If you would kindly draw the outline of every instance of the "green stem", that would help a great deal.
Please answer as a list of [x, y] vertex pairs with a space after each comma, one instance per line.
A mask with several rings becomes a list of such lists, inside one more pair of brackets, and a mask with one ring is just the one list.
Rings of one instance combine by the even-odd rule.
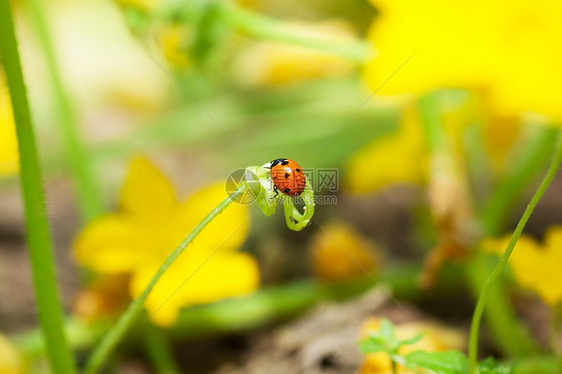
[[[225, 23], [252, 37], [297, 45], [326, 52], [363, 65], [375, 56], [375, 51], [369, 44], [361, 40], [343, 41], [332, 41], [309, 35], [305, 32], [301, 32], [297, 26], [265, 16], [242, 7], [232, 1], [222, 1], [214, 5], [219, 15]], [[203, 6], [186, 7], [182, 5], [178, 8], [173, 7], [163, 12], [165, 17], [172, 17], [177, 19], [178, 13], [184, 20], [191, 21], [202, 15], [198, 14], [209, 10], [208, 2]]]
[[447, 146], [447, 141], [440, 120], [440, 111], [436, 92], [422, 97], [419, 100], [419, 110], [429, 150], [433, 154], [444, 150]]
[[75, 369], [71, 354], [63, 331], [62, 318], [62, 313], [57, 287], [54, 265], [52, 243], [46, 210], [38, 155], [19, 55], [15, 35], [12, 13], [9, 0], [0, 0], [0, 53], [6, 76], [11, 98], [16, 128], [20, 158], [20, 181], [24, 204], [28, 245], [39, 318], [43, 331], [51, 367], [54, 373], [74, 373]]
[[[502, 279], [499, 279], [495, 286], [490, 292], [488, 306], [485, 311], [486, 320], [490, 329], [495, 344], [502, 353], [507, 357], [523, 357], [538, 353], [539, 347], [536, 341], [523, 322], [519, 320], [509, 298], [505, 283]], [[475, 254], [465, 268], [466, 277], [475, 299], [477, 299], [484, 286], [486, 278], [490, 273], [494, 265], [490, 263], [487, 258], [480, 254]]]
[[[497, 289], [494, 293], [495, 297], [490, 299], [490, 307], [486, 311], [486, 318], [490, 326], [496, 342], [501, 350], [508, 355], [520, 356], [536, 351], [536, 345], [527, 330], [518, 322], [516, 314], [506, 294]], [[438, 98], [438, 94], [434, 93], [421, 98], [419, 102], [419, 109], [427, 140], [428, 148], [433, 156], [438, 155], [452, 159], [447, 140], [440, 122], [440, 112]], [[475, 256], [468, 265], [466, 273], [469, 284], [477, 298], [483, 285], [480, 277], [485, 276], [490, 272], [486, 272], [487, 264]], [[462, 170], [456, 165], [457, 170]]]
[[94, 350], [86, 365], [84, 373], [89, 374], [96, 373], [118, 343], [127, 332], [143, 310], [144, 303], [150, 293], [160, 278], [183, 251], [195, 238], [203, 229], [210, 222], [232, 203], [235, 199], [243, 194], [248, 188], [247, 183], [242, 183], [240, 187], [213, 209], [185, 238], [167, 257], [144, 290], [129, 306], [125, 313], [120, 317], [115, 326], [111, 328]]
[[397, 374], [397, 366], [395, 361], [393, 360], [391, 361], [392, 367], [392, 372], [393, 374]]
[[94, 175], [92, 163], [80, 137], [78, 125], [71, 101], [66, 92], [58, 68], [58, 64], [45, 15], [45, 10], [41, 0], [27, 0], [31, 16], [36, 30], [36, 34], [39, 39], [41, 48], [47, 64], [53, 96], [57, 111], [57, 122], [60, 126], [63, 138], [65, 153], [65, 158], [69, 164], [77, 195], [77, 200], [83, 221], [89, 221], [104, 211], [97, 180]]
[[501, 274], [513, 250], [516, 243], [533, 211], [548, 187], [555, 175], [562, 159], [562, 130], [559, 130], [557, 143], [554, 155], [548, 170], [545, 176], [524, 212], [520, 220], [502, 257], [486, 281], [476, 305], [472, 320], [469, 345], [469, 374], [476, 374], [477, 368], [478, 344], [478, 337], [481, 319], [485, 306], [486, 302], [494, 284]]
[[146, 350], [153, 364], [155, 372], [162, 374], [178, 374], [180, 372], [175, 361], [169, 340], [164, 331], [159, 327], [154, 325], [147, 320], [147, 324], [144, 336], [143, 335]]
[[537, 127], [528, 142], [526, 142], [523, 150], [518, 154], [505, 178], [500, 181], [499, 185], [495, 188], [493, 193], [485, 204], [480, 215], [480, 220], [488, 235], [494, 236], [499, 234], [506, 221], [513, 209], [520, 201], [521, 193], [530, 182], [536, 180], [540, 171], [547, 165], [552, 155], [556, 140], [556, 128], [544, 126], [546, 127]]

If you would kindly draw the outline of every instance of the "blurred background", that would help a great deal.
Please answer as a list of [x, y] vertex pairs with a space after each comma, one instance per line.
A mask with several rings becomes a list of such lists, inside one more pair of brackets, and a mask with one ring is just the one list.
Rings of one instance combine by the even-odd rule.
[[[140, 290], [162, 260], [202, 217], [224, 198], [230, 173], [279, 158], [290, 158], [317, 176], [320, 170], [332, 170], [336, 186], [314, 180], [315, 196], [334, 197], [317, 204], [312, 224], [299, 233], [288, 229], [281, 211], [267, 218], [255, 204], [235, 206], [197, 245], [200, 256], [185, 257], [147, 303], [148, 312], [108, 363], [107, 372], [130, 373], [391, 373], [385, 359], [361, 354], [356, 343], [383, 318], [390, 318], [406, 336], [425, 331], [420, 350], [466, 349], [467, 333], [477, 294], [541, 178], [553, 152], [559, 119], [559, 49], [543, 38], [561, 30], [550, 18], [554, 1], [529, 6], [513, 3], [506, 15], [502, 6], [429, 4], [424, 11], [407, 1], [280, 1], [260, 0], [175, 2], [154, 0], [12, 1], [24, 72], [40, 155], [69, 339], [79, 363]], [[522, 360], [521, 373], [557, 372], [555, 354], [560, 348], [558, 327], [553, 328], [562, 295], [559, 267], [562, 263], [562, 178], [557, 176], [530, 220], [520, 252], [490, 302], [481, 339], [483, 358], [490, 354], [507, 361]], [[47, 372], [44, 348], [38, 331], [18, 175], [17, 145], [5, 77], [1, 74], [0, 151], [0, 332], [6, 358], [2, 373]], [[232, 239], [214, 265], [196, 270], [210, 252]], [[465, 25], [483, 25], [469, 33]], [[169, 311], [158, 311], [170, 299]], [[516, 60], [514, 49], [526, 56]], [[521, 36], [509, 33], [522, 27]]]

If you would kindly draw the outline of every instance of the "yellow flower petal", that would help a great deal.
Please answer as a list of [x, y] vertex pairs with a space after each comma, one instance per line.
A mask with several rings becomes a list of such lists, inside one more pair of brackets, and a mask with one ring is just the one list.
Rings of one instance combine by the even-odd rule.
[[84, 265], [101, 273], [119, 273], [131, 271], [141, 264], [153, 258], [150, 242], [146, 238], [150, 233], [139, 228], [138, 222], [125, 214], [109, 214], [95, 220], [86, 226], [77, 238], [74, 244], [75, 255], [78, 261]]
[[361, 366], [360, 371], [361, 374], [392, 374], [392, 364], [390, 358], [386, 352], [377, 352], [375, 353], [367, 354], [363, 363]]
[[18, 171], [18, 162], [19, 158], [15, 124], [13, 117], [10, 99], [8, 93], [8, 88], [2, 73], [0, 70], [0, 177], [12, 175]]
[[23, 374], [23, 366], [21, 358], [19, 354], [15, 348], [10, 341], [0, 334], [0, 374]]
[[[77, 238], [74, 247], [77, 259], [86, 266], [105, 274], [124, 273], [132, 276], [128, 285], [129, 292], [136, 297], [144, 289], [164, 260], [206, 215], [227, 197], [223, 182], [210, 185], [196, 192], [182, 203], [176, 201], [172, 187], [169, 182], [148, 160], [140, 158], [133, 162], [122, 195], [122, 205], [124, 212], [106, 215], [90, 223]], [[259, 285], [259, 273], [255, 259], [248, 254], [236, 252], [247, 236], [249, 212], [247, 206], [233, 203], [222, 213], [209, 223], [166, 272], [148, 297], [146, 307], [154, 316], [154, 320], [163, 325], [169, 325], [175, 320], [180, 309], [185, 306], [209, 302], [253, 291]], [[190, 275], [196, 273], [187, 286], [174, 293]]]
[[[252, 292], [258, 288], [260, 278], [257, 264], [254, 258], [248, 254], [242, 253], [222, 252], [221, 248], [216, 254], [208, 256], [193, 255], [190, 251], [183, 253], [158, 282], [146, 302], [146, 307], [153, 320], [162, 325], [169, 325], [174, 322], [181, 308], [191, 305], [208, 303], [228, 297], [242, 295]], [[136, 296], [144, 289], [156, 271], [157, 266], [147, 266], [134, 273], [131, 285], [131, 293]]]
[[[207, 226], [197, 237], [193, 244], [214, 249], [224, 244], [223, 250], [235, 249], [239, 247], [247, 236], [249, 226], [246, 222], [250, 219], [248, 206], [235, 203], [232, 203], [229, 207], [214, 219]], [[173, 214], [178, 214], [174, 219], [180, 222], [187, 222], [182, 226], [185, 233], [189, 233], [210, 211], [228, 196], [226, 192], [224, 182], [217, 182], [196, 192], [188, 198], [185, 202], [178, 206], [178, 210]]]
[[176, 196], [173, 188], [169, 180], [146, 158], [136, 158], [131, 164], [129, 173], [125, 181], [121, 194], [120, 204], [123, 209], [138, 217], [144, 217], [153, 220], [168, 213], [176, 200]]
[[[403, 323], [395, 326], [395, 335], [400, 340], [408, 339], [423, 333], [421, 340], [411, 345], [407, 345], [400, 348], [399, 353], [404, 354], [420, 350], [432, 352], [451, 350], [463, 350], [465, 345], [466, 337], [461, 331], [433, 322], [422, 321], [416, 322]], [[391, 374], [391, 363], [387, 354], [374, 353], [376, 354], [367, 354], [360, 371], [363, 374]], [[374, 317], [367, 319], [362, 327], [360, 332], [362, 339], [366, 338], [370, 331], [379, 329], [381, 319]], [[398, 372], [403, 373], [411, 373], [412, 371], [399, 365]]]
[[[562, 62], [562, 46], [558, 41], [562, 36], [562, 25], [558, 19], [562, 11], [562, 2], [553, 0], [499, 2], [479, 0], [475, 1], [454, 1], [432, 0], [424, 2], [409, 0], [372, 0], [373, 4], [381, 11], [373, 24], [368, 36], [379, 51], [378, 57], [368, 64], [365, 71], [365, 79], [374, 88], [380, 86], [390, 75], [394, 77], [379, 92], [383, 94], [394, 94], [408, 92], [418, 93], [439, 88], [482, 88], [486, 90], [497, 113], [503, 116], [517, 115], [524, 111], [532, 111], [551, 116], [559, 122], [562, 118], [562, 108], [559, 104], [559, 98], [562, 91], [562, 73], [559, 68]], [[411, 60], [394, 75], [395, 71], [411, 56]]]
[[167, 60], [176, 67], [180, 68], [188, 66], [190, 62], [187, 49], [188, 41], [192, 33], [184, 26], [179, 24], [166, 24], [161, 26], [159, 33], [159, 39], [162, 50]]
[[[514, 249], [509, 262], [511, 268], [519, 285], [525, 288], [534, 290], [547, 304], [554, 305], [562, 301], [562, 282], [560, 278], [560, 268], [562, 265], [562, 254], [560, 250], [562, 247], [562, 227], [552, 227], [546, 232], [544, 243], [542, 245], [534, 239], [523, 234], [519, 239]], [[483, 242], [483, 247], [487, 250], [502, 255], [511, 236], [507, 236], [501, 239], [488, 239]]]

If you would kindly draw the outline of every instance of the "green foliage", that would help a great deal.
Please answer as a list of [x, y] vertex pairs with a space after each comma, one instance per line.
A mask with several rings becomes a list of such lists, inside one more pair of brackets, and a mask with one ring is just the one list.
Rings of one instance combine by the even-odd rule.
[[479, 374], [512, 374], [514, 370], [512, 366], [504, 365], [497, 364], [493, 357], [490, 357], [479, 363]]
[[266, 216], [271, 216], [275, 211], [278, 203], [281, 199], [283, 202], [285, 217], [287, 225], [292, 230], [299, 231], [305, 228], [309, 223], [314, 213], [314, 192], [310, 182], [307, 178], [303, 193], [299, 197], [305, 203], [304, 212], [301, 214], [296, 207], [292, 198], [275, 191], [270, 172], [269, 163], [262, 166], [251, 166], [246, 169], [245, 177], [250, 191], [255, 198], [258, 205]]
[[400, 340], [395, 336], [395, 329], [393, 324], [387, 319], [382, 319], [379, 331], [370, 331], [368, 338], [359, 343], [359, 347], [364, 354], [380, 352], [386, 352], [393, 363], [402, 363], [403, 359], [398, 352], [401, 347], [405, 345], [411, 345], [422, 339], [422, 334], [419, 334], [411, 338]]
[[430, 370], [437, 374], [463, 374], [468, 372], [468, 359], [463, 353], [456, 351], [429, 352], [421, 351], [416, 351], [404, 356], [404, 365], [412, 369], [423, 368]]
[[47, 353], [52, 371], [58, 373], [72, 374], [76, 371], [63, 329], [62, 320], [63, 312], [58, 293], [52, 244], [48, 217], [43, 189], [41, 169], [38, 152], [35, 142], [35, 133], [27, 97], [27, 93], [17, 44], [10, 0], [0, 0], [0, 53], [10, 93], [16, 128], [20, 158], [20, 181], [25, 214], [26, 230], [26, 236], [33, 279], [38, 315], [47, 349]]
[[[381, 323], [379, 330], [370, 332], [369, 337], [359, 343], [360, 350], [365, 354], [380, 352], [386, 352], [389, 356], [394, 366], [398, 364], [405, 366], [411, 369], [424, 369], [433, 374], [464, 374], [468, 373], [469, 367], [469, 362], [467, 357], [464, 353], [454, 350], [435, 352], [428, 352], [420, 350], [403, 355], [399, 354], [399, 350], [402, 346], [415, 344], [422, 338], [422, 334], [403, 340], [396, 339], [394, 325], [385, 318]], [[513, 371], [511, 367], [497, 364], [493, 358], [489, 358], [478, 364], [479, 374], [512, 374]]]

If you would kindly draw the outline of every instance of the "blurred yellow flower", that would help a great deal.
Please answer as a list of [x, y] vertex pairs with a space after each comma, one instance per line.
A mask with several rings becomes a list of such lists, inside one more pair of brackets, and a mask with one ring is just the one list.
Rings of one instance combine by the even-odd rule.
[[[426, 138], [419, 112], [415, 106], [410, 105], [404, 109], [398, 129], [393, 133], [377, 138], [353, 155], [348, 162], [344, 182], [351, 193], [368, 193], [393, 184], [426, 184], [430, 167], [430, 156]], [[484, 123], [478, 132], [482, 137], [482, 141], [495, 172], [501, 172], [503, 165], [520, 135], [520, 125], [511, 118], [495, 118], [488, 114], [482, 115], [480, 96], [467, 94], [458, 90], [450, 90], [437, 96], [441, 111], [439, 119], [454, 155], [462, 156], [466, 142], [465, 133], [468, 127], [475, 123]]]
[[[354, 68], [354, 64], [336, 55], [321, 51], [296, 45], [277, 42], [261, 41], [250, 43], [237, 57], [233, 64], [234, 76], [246, 85], [283, 85], [317, 78], [341, 76], [350, 73]], [[356, 37], [352, 27], [349, 23], [339, 20], [331, 20], [316, 23], [290, 22], [292, 29], [299, 32], [304, 36], [321, 40], [345, 43], [347, 41], [355, 41]]]
[[[409, 92], [418, 93], [439, 88], [457, 87], [482, 89], [488, 95], [496, 113], [502, 116], [518, 115], [525, 110], [550, 116], [557, 121], [562, 120], [562, 107], [559, 102], [562, 92], [562, 44], [558, 42], [562, 37], [562, 24], [559, 20], [562, 9], [562, 2], [555, 0], [539, 0], [535, 1], [517, 0], [508, 2], [488, 1], [453, 1], [433, 0], [421, 2], [410, 0], [370, 0], [380, 12], [367, 35], [379, 52], [379, 56], [366, 65], [365, 78], [372, 87], [377, 87], [391, 75], [392, 79], [381, 89], [380, 94], [393, 94]], [[394, 73], [410, 56], [414, 56], [395, 76]]]
[[[85, 227], [76, 240], [74, 247], [76, 257], [82, 264], [103, 274], [130, 274], [129, 291], [134, 298], [140, 294], [165, 258], [209, 211], [227, 196], [222, 183], [213, 184], [198, 191], [184, 201], [178, 201], [171, 184], [156, 167], [143, 157], [133, 161], [121, 194], [120, 211], [102, 216]], [[249, 213], [246, 205], [233, 204], [212, 221], [186, 249], [161, 278], [149, 296], [145, 305], [154, 321], [165, 326], [174, 322], [181, 308], [190, 305], [211, 302], [222, 298], [253, 292], [259, 286], [259, 274], [256, 261], [251, 255], [237, 251], [247, 236]], [[184, 288], [180, 286], [197, 271]]]
[[159, 41], [165, 57], [172, 65], [179, 68], [188, 66], [190, 61], [189, 61], [187, 48], [188, 38], [190, 34], [188, 29], [184, 25], [176, 24], [165, 24], [161, 26], [159, 33]]
[[144, 11], [149, 11], [155, 8], [159, 1], [157, 0], [114, 0], [121, 6], [126, 7], [130, 7], [138, 9]]
[[[434, 352], [450, 350], [463, 350], [466, 339], [463, 333], [458, 330], [446, 327], [436, 323], [422, 321], [418, 322], [412, 322], [396, 325], [395, 334], [398, 340], [404, 340], [423, 333], [422, 338], [417, 342], [411, 345], [406, 345], [399, 349], [399, 354], [405, 354], [419, 350]], [[366, 355], [365, 359], [360, 370], [360, 374], [392, 374], [392, 367], [390, 359], [385, 352], [379, 352]], [[381, 319], [373, 317], [367, 320], [364, 324], [361, 330], [361, 339], [366, 338], [371, 330], [379, 330]], [[399, 366], [398, 371], [402, 373], [416, 372], [403, 367]]]
[[0, 374], [22, 374], [24, 373], [22, 360], [17, 350], [7, 338], [0, 334]]
[[0, 177], [12, 175], [17, 173], [19, 158], [15, 124], [12, 111], [8, 88], [3, 75], [0, 71]]
[[427, 175], [429, 158], [426, 147], [424, 135], [417, 111], [408, 108], [405, 113], [397, 131], [393, 133], [375, 140], [352, 156], [347, 166], [345, 183], [350, 191], [354, 193], [364, 193], [374, 191], [386, 186], [398, 183], [406, 183], [419, 184], [424, 183]]
[[500, 174], [505, 170], [506, 163], [510, 160], [509, 155], [510, 155], [514, 145], [518, 141], [522, 131], [521, 122], [511, 117], [497, 117], [495, 118], [490, 118], [482, 124], [482, 137], [485, 148], [490, 159], [492, 168], [495, 173]]
[[[562, 301], [562, 279], [560, 276], [560, 270], [562, 267], [562, 226], [552, 226], [545, 232], [543, 245], [530, 236], [522, 235], [519, 239], [515, 247], [508, 263], [517, 281], [522, 287], [534, 290], [547, 304], [554, 306]], [[501, 256], [506, 248], [511, 236], [507, 236], [500, 239], [485, 239], [482, 243], [482, 247], [487, 251], [497, 254]]]
[[326, 225], [325, 230], [320, 230], [313, 237], [309, 247], [314, 273], [320, 279], [326, 281], [333, 281], [342, 280], [365, 275], [363, 270], [357, 263], [370, 272], [376, 271], [380, 264], [380, 260], [378, 255], [376, 246], [351, 226], [341, 222], [337, 222]]

